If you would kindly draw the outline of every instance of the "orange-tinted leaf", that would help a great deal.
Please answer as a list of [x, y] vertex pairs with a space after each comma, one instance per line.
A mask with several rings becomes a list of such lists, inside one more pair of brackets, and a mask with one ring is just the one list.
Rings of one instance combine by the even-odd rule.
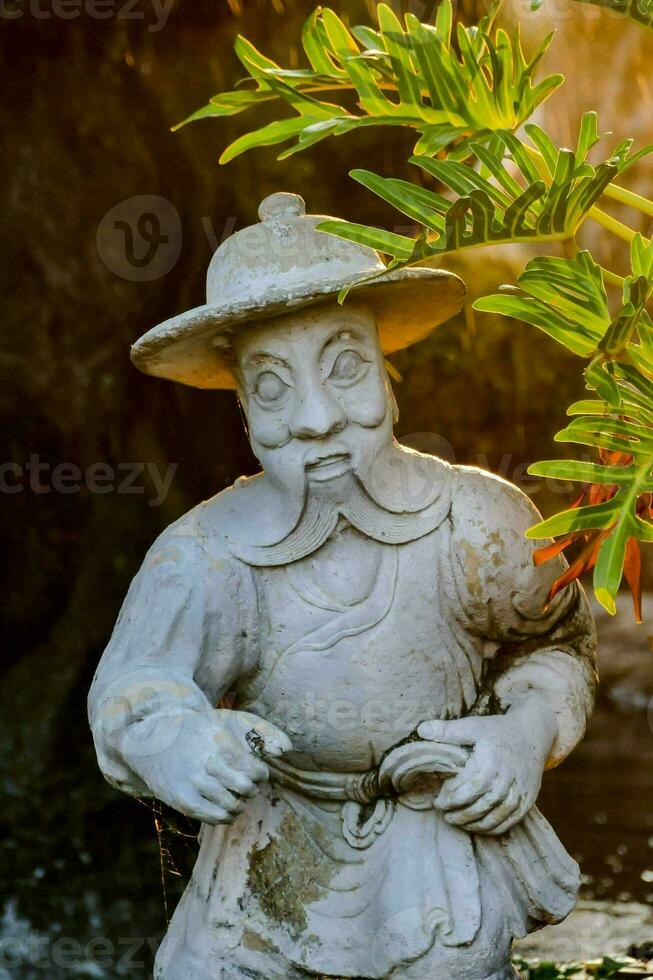
[[603, 542], [613, 531], [613, 527], [599, 531], [586, 536], [587, 542], [585, 546], [566, 571], [553, 582], [545, 603], [545, 609], [558, 592], [579, 578], [586, 572], [592, 569], [596, 562], [600, 546]]
[[[601, 546], [615, 528], [599, 530], [569, 533], [558, 541], [537, 550], [533, 554], [534, 565], [538, 567], [560, 554], [576, 541], [585, 541], [584, 546], [566, 571], [553, 582], [546, 600], [545, 609], [559, 592], [595, 566]], [[624, 576], [632, 592], [636, 619], [641, 623], [641, 559], [638, 542], [631, 537], [627, 542], [624, 566]], [[618, 484], [590, 484], [584, 486], [579, 495], [570, 505], [570, 509], [578, 507], [585, 502], [589, 505], [603, 504], [613, 498], [619, 489]], [[600, 461], [605, 465], [619, 467], [630, 466], [633, 462], [633, 456], [627, 452], [599, 448]], [[641, 519], [653, 518], [653, 493], [644, 493], [637, 499], [636, 510]]]
[[606, 465], [625, 466], [631, 465], [633, 461], [632, 455], [616, 450], [607, 450], [603, 448], [599, 448], [599, 455], [602, 463]]
[[533, 560], [536, 567], [538, 567], [559, 554], [576, 539], [576, 535], [572, 535], [534, 551]]
[[588, 491], [588, 504], [592, 505], [602, 503], [610, 499], [614, 496], [618, 489], [617, 485], [610, 485], [592, 484]]

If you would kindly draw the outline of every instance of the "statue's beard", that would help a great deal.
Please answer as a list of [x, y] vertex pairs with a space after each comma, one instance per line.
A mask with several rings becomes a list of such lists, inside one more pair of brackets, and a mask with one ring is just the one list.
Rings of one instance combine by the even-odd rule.
[[256, 566], [275, 566], [288, 564], [310, 555], [323, 545], [333, 533], [341, 518], [364, 535], [383, 543], [396, 545], [415, 540], [434, 530], [443, 519], [443, 509], [438, 499], [418, 511], [394, 511], [378, 502], [370, 493], [360, 478], [351, 471], [334, 480], [323, 483], [308, 482], [305, 488], [304, 501], [298, 521], [286, 534], [275, 543], [260, 545], [241, 545], [233, 551], [248, 564]]

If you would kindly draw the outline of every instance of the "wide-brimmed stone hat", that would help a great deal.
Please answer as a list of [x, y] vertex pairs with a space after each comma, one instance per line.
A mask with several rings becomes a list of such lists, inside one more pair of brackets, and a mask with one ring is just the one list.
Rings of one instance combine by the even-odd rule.
[[[215, 252], [207, 272], [207, 303], [171, 318], [151, 329], [132, 346], [132, 362], [143, 372], [201, 388], [234, 388], [236, 384], [225, 351], [224, 335], [246, 329], [248, 322], [274, 317], [335, 298], [341, 289], [386, 269], [380, 255], [372, 249], [314, 229], [326, 216], [306, 215], [304, 200], [296, 194], [276, 193], [264, 199], [259, 208], [260, 222], [229, 236]], [[466, 289], [461, 279], [445, 270], [414, 267], [387, 273], [363, 285], [353, 286], [348, 296], [366, 302], [376, 319], [383, 351], [389, 354], [425, 338], [433, 328], [461, 310]]]

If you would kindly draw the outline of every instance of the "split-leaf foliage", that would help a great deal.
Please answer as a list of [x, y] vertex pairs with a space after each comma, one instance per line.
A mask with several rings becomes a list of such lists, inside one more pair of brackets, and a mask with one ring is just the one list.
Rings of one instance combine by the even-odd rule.
[[[582, 491], [573, 506], [530, 529], [530, 538], [559, 540], [540, 549], [539, 561], [581, 541], [569, 572], [554, 584], [552, 594], [592, 567], [596, 597], [611, 613], [624, 574], [634, 594], [636, 614], [640, 618], [639, 543], [653, 543], [653, 323], [646, 308], [653, 289], [653, 244], [599, 207], [604, 197], [613, 198], [652, 218], [653, 202], [625, 189], [622, 179], [632, 165], [653, 150], [650, 146], [634, 151], [631, 139], [602, 152], [597, 113], [585, 112], [573, 148], [559, 147], [545, 130], [529, 119], [565, 82], [559, 73], [537, 78], [537, 69], [552, 37], [528, 55], [524, 51], [518, 26], [510, 31], [496, 25], [500, 2], [475, 26], [455, 25], [451, 0], [442, 0], [431, 23], [407, 13], [402, 21], [385, 2], [377, 5], [377, 25], [350, 26], [331, 9], [318, 7], [308, 18], [301, 35], [306, 67], [288, 70], [268, 58], [241, 36], [234, 47], [247, 74], [233, 91], [221, 93], [179, 125], [204, 118], [232, 116], [271, 102], [280, 109], [279, 119], [244, 133], [222, 152], [222, 164], [258, 147], [278, 145], [280, 161], [325, 139], [368, 126], [398, 126], [414, 131], [414, 182], [355, 168], [350, 177], [416, 224], [414, 237], [346, 221], [324, 221], [320, 230], [379, 250], [393, 269], [439, 259], [462, 249], [517, 243], [564, 243], [564, 258], [547, 255], [530, 260], [514, 286], [477, 300], [473, 307], [530, 323], [585, 361], [584, 378], [591, 397], [569, 407], [570, 422], [555, 438], [582, 448], [584, 459], [545, 461], [531, 467], [531, 474], [579, 483]], [[575, 246], [576, 233], [588, 219], [630, 243], [630, 273], [623, 279]], [[583, 0], [621, 11], [649, 29], [653, 23], [649, 9], [636, 0]], [[605, 284], [620, 286], [621, 298], [611, 302]]]

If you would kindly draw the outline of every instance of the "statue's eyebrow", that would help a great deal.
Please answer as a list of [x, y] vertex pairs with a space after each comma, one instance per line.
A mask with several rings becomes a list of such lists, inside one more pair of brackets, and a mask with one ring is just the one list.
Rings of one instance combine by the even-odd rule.
[[363, 344], [364, 338], [361, 330], [356, 327], [358, 326], [343, 318], [343, 322], [327, 337], [322, 347], [322, 351], [326, 350], [331, 344], [339, 340], [353, 340]]
[[286, 360], [278, 355], [265, 350], [256, 350], [246, 356], [245, 360], [246, 366], [255, 366], [262, 362], [269, 361], [286, 368], [290, 371], [290, 365]]

